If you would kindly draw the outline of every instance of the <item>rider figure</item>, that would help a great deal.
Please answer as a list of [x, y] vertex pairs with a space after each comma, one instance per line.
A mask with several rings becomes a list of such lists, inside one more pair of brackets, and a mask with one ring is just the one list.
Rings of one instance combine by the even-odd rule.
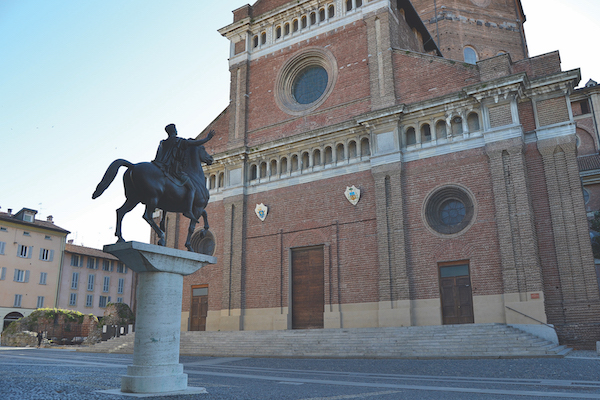
[[197, 223], [199, 221], [194, 216], [192, 211], [195, 192], [196, 191], [188, 175], [183, 170], [185, 163], [186, 151], [189, 146], [198, 146], [204, 144], [213, 137], [214, 132], [211, 130], [205, 139], [196, 140], [190, 139], [184, 139], [177, 136], [177, 132], [175, 124], [170, 124], [165, 127], [165, 130], [168, 134], [168, 138], [160, 142], [155, 159], [152, 162], [156, 164], [165, 174], [179, 180], [187, 190], [183, 215]]

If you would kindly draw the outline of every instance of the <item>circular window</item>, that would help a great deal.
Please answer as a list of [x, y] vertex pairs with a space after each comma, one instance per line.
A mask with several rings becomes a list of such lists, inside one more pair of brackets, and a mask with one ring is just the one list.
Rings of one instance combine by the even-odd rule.
[[337, 78], [337, 64], [332, 54], [326, 50], [319, 48], [309, 48], [294, 56], [284, 64], [279, 73], [275, 85], [275, 99], [279, 107], [285, 112], [292, 115], [305, 115], [319, 107], [328, 97], [331, 92]]
[[322, 66], [310, 66], [299, 73], [293, 84], [293, 95], [295, 100], [300, 104], [310, 104], [318, 100], [323, 94], [327, 86], [328, 78], [327, 72]]
[[215, 252], [215, 248], [216, 246], [213, 233], [209, 231], [198, 230], [194, 232], [190, 240], [192, 249], [197, 253], [213, 256]]
[[456, 186], [445, 186], [434, 191], [425, 201], [424, 216], [428, 226], [436, 232], [443, 234], [453, 234], [461, 232], [469, 226], [474, 219], [474, 207], [472, 197], [464, 188]]

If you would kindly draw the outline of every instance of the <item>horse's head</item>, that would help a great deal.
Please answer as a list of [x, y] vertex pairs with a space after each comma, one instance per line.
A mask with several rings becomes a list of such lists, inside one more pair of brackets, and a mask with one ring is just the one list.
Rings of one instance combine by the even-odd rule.
[[204, 146], [200, 145], [202, 146], [198, 146], [198, 155], [200, 159], [200, 161], [208, 165], [211, 165], [214, 161], [213, 157], [205, 150]]

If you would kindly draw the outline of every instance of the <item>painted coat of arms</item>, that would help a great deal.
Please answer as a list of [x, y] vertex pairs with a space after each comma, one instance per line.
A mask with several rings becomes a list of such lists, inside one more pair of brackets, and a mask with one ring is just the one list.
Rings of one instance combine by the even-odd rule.
[[258, 218], [262, 221], [264, 221], [267, 215], [268, 211], [268, 207], [266, 206], [262, 203], [258, 204], [257, 204], [255, 208], [255, 212]]
[[353, 184], [352, 186], [346, 188], [345, 193], [344, 193], [346, 197], [351, 204], [355, 205], [359, 202], [360, 198], [360, 189], [356, 188]]

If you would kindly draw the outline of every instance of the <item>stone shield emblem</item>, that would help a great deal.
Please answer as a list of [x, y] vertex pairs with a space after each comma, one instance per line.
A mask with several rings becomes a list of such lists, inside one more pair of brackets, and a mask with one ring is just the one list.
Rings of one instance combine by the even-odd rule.
[[266, 206], [262, 203], [258, 204], [257, 204], [255, 208], [255, 212], [258, 218], [262, 221], [264, 221], [267, 215], [268, 211], [268, 207]]
[[352, 186], [346, 188], [345, 193], [345, 195], [348, 200], [351, 204], [355, 205], [359, 202], [360, 198], [360, 189], [356, 188], [353, 184]]

